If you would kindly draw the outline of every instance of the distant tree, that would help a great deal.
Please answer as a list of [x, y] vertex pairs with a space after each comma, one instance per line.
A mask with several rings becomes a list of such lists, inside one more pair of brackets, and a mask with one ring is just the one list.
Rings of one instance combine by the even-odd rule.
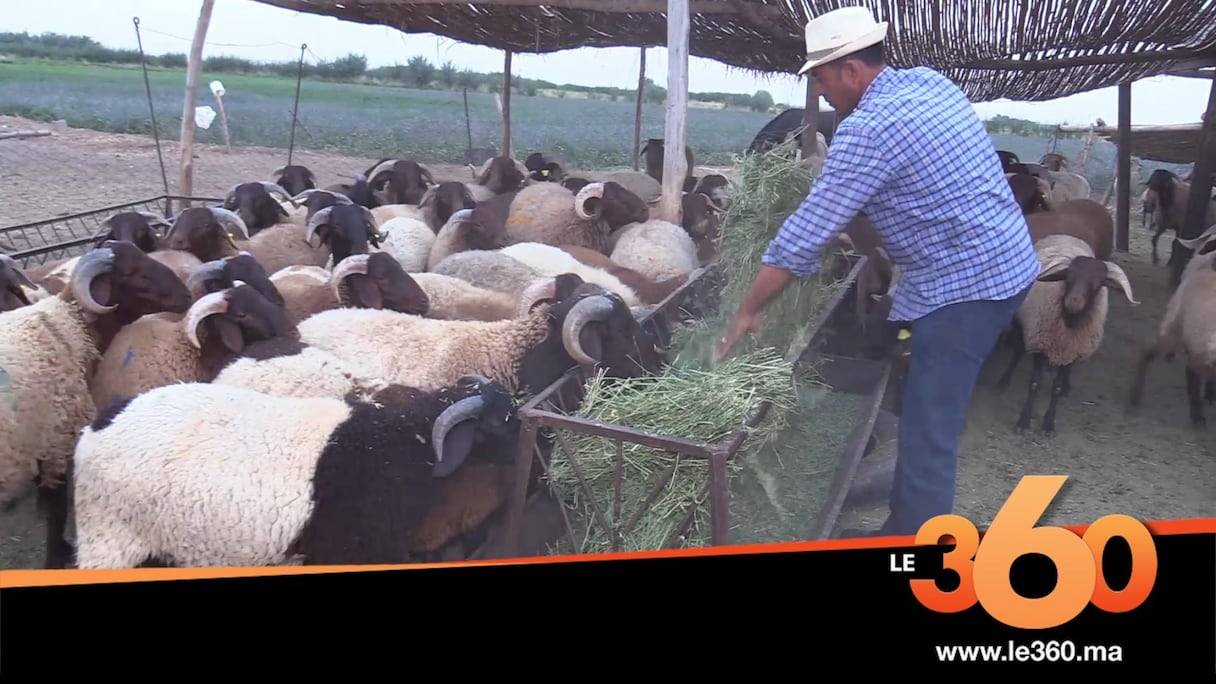
[[774, 104], [774, 99], [768, 91], [764, 90], [757, 90], [751, 98], [750, 107], [753, 111], [762, 112], [770, 111]]
[[435, 67], [429, 60], [422, 56], [415, 56], [410, 58], [406, 66], [408, 77], [411, 84], [417, 87], [422, 88], [428, 85], [434, 80], [436, 71]]
[[456, 85], [458, 76], [458, 70], [454, 63], [449, 60], [444, 62], [438, 71], [437, 78], [440, 84], [446, 88], [450, 88]]

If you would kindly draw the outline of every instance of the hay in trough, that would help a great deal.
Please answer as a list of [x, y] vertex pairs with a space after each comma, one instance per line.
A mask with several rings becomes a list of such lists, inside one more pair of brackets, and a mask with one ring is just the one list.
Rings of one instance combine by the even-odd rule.
[[[584, 400], [576, 414], [582, 418], [621, 425], [660, 436], [677, 437], [713, 445], [737, 433], [759, 403], [765, 400], [773, 403], [767, 417], [752, 431], [739, 456], [755, 452], [768, 438], [785, 426], [784, 418], [798, 404], [793, 365], [769, 348], [729, 359], [711, 371], [678, 366], [661, 375], [612, 381], [601, 372], [589, 379]], [[623, 471], [619, 517], [616, 512], [616, 474], [618, 453], [615, 440], [575, 432], [563, 440], [574, 453], [577, 466], [593, 494], [594, 506], [579, 485], [579, 474], [561, 446], [554, 450], [550, 465], [551, 481], [582, 523], [576, 533], [577, 553], [610, 551], [614, 528], [628, 521], [648, 497], [658, 475], [671, 466], [675, 468], [659, 496], [631, 530], [623, 534], [621, 550], [649, 550], [665, 547], [691, 510], [707, 503], [702, 491], [709, 477], [709, 460], [687, 457], [625, 441], [621, 443]], [[610, 529], [605, 529], [595, 520], [595, 505], [604, 514]], [[685, 545], [708, 543], [708, 527], [696, 524], [706, 537]], [[741, 466], [733, 461], [728, 468], [738, 471]], [[568, 541], [558, 551], [571, 552]]]
[[[809, 538], [839, 451], [853, 424], [844, 408], [848, 397], [825, 396], [813, 368], [797, 361], [813, 327], [840, 282], [828, 271], [793, 283], [764, 309], [761, 334], [739, 341], [730, 358], [716, 365], [712, 361], [713, 340], [728, 328], [761, 263], [762, 254], [788, 215], [804, 201], [813, 180], [812, 172], [789, 161], [792, 141], [767, 152], [741, 158], [739, 186], [721, 229], [717, 263], [725, 280], [717, 313], [678, 329], [672, 341], [671, 366], [660, 376], [614, 380], [598, 374], [589, 379], [576, 417], [633, 428], [653, 435], [713, 444], [733, 438], [763, 399], [772, 403], [764, 420], [753, 429], [727, 470], [731, 478], [732, 507], [741, 510], [741, 541]], [[708, 504], [709, 461], [622, 441], [623, 477], [617, 478], [618, 449], [615, 439], [563, 431], [550, 462], [550, 483], [573, 513], [574, 539], [562, 538], [552, 550], [557, 553], [611, 552], [613, 538], [622, 527], [620, 550], [652, 550], [670, 545], [707, 546], [711, 543]], [[647, 511], [632, 521], [653, 489], [657, 478], [672, 469]], [[785, 478], [788, 488], [778, 491], [762, 485], [768, 480]], [[580, 484], [580, 474], [593, 494], [587, 496]], [[677, 536], [691, 513], [691, 526]]]

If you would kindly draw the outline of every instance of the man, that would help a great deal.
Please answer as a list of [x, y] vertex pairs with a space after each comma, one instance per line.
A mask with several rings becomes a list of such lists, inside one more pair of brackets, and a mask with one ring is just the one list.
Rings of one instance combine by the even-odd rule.
[[806, 25], [808, 60], [799, 73], [812, 72], [828, 102], [842, 117], [826, 162], [808, 197], [784, 224], [764, 255], [759, 273], [715, 351], [720, 360], [744, 333], [757, 332], [763, 307], [795, 277], [806, 277], [817, 271], [822, 250], [861, 211], [872, 221], [901, 273], [889, 319], [912, 322], [911, 363], [904, 390], [896, 469], [888, 519], [877, 535], [914, 535], [930, 517], [952, 513], [959, 441], [980, 368], [1025, 297], [1040, 270], [1025, 220], [1012, 194], [990, 138], [965, 94], [945, 77], [928, 68], [897, 69], [885, 65], [883, 47], [888, 24], [878, 24], [864, 7], [847, 7], [821, 15]]

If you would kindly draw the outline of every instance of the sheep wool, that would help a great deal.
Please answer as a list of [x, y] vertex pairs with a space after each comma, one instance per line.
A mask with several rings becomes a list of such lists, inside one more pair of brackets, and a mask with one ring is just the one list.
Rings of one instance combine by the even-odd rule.
[[576, 197], [567, 189], [557, 183], [536, 183], [518, 192], [512, 200], [506, 222], [506, 233], [511, 242], [534, 242], [555, 246], [568, 244], [587, 247], [601, 251], [605, 249], [608, 235], [600, 235], [602, 229], [594, 222], [581, 220], [575, 211]]
[[689, 234], [681, 226], [659, 219], [652, 219], [643, 223], [630, 224], [615, 232], [610, 258], [620, 265], [638, 272], [655, 281], [685, 277], [700, 266], [697, 247]]
[[355, 363], [314, 347], [304, 347], [299, 353], [263, 359], [241, 358], [232, 361], [217, 375], [211, 384], [241, 387], [271, 396], [303, 398], [341, 398], [345, 397], [364, 398], [384, 387], [387, 383], [381, 379], [373, 378]]
[[635, 291], [623, 283], [620, 279], [604, 270], [586, 265], [567, 252], [553, 245], [536, 242], [521, 242], [502, 248], [500, 252], [524, 264], [544, 277], [555, 277], [564, 273], [573, 273], [579, 275], [584, 281], [596, 284], [620, 295], [627, 305], [631, 307], [639, 306], [643, 304]]
[[283, 297], [289, 325], [294, 327], [301, 321], [317, 312], [339, 306], [338, 298], [330, 284], [330, 272], [318, 266], [289, 266], [272, 274], [269, 279]]
[[201, 379], [198, 351], [189, 343], [183, 330], [185, 316], [181, 314], [158, 313], [146, 315], [120, 329], [103, 355], [93, 375], [92, 386], [93, 401], [98, 408], [104, 408], [112, 402], [131, 397], [170, 381]]
[[6, 503], [24, 495], [42, 464], [43, 474], [54, 482], [62, 481], [79, 430], [93, 419], [96, 410], [86, 381], [89, 373], [100, 356], [95, 344], [92, 330], [76, 304], [60, 296], [53, 296], [14, 310], [0, 313], [0, 432], [4, 437], [0, 441], [0, 503]]
[[456, 277], [432, 273], [413, 273], [409, 276], [426, 292], [429, 302], [426, 318], [456, 320], [494, 321], [515, 318], [519, 312], [520, 298], [507, 293], [477, 287]]
[[381, 231], [387, 231], [388, 235], [379, 250], [388, 252], [399, 262], [407, 273], [411, 273], [425, 271], [437, 234], [421, 219], [406, 217], [396, 217], [380, 225]]
[[496, 250], [469, 250], [451, 254], [438, 262], [429, 272], [454, 277], [481, 288], [518, 296], [541, 275], [526, 265]]

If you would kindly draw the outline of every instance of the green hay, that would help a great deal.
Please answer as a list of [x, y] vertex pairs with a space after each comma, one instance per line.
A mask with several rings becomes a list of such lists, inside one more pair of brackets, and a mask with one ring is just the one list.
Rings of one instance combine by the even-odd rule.
[[[732, 482], [732, 520], [739, 519], [739, 533], [732, 532], [732, 542], [809, 538], [838, 453], [856, 417], [849, 397], [826, 394], [813, 369], [796, 362], [814, 324], [840, 283], [829, 271], [792, 284], [765, 308], [760, 334], [738, 342], [731, 357], [716, 365], [712, 360], [713, 341], [726, 330], [758, 270], [763, 253], [787, 216], [805, 199], [814, 178], [811, 172], [790, 162], [793, 141], [765, 153], [747, 155], [740, 160], [740, 184], [722, 227], [717, 260], [726, 278], [717, 315], [676, 330], [672, 343], [672, 364], [662, 376], [612, 381], [598, 374], [588, 381], [583, 402], [575, 416], [625, 426], [663, 437], [678, 437], [711, 445], [733, 437], [763, 398], [773, 403], [764, 421], [753, 430], [728, 468]], [[560, 430], [610, 527], [603, 530], [560, 443], [553, 451], [550, 482], [572, 512], [575, 543], [563, 537], [551, 551], [557, 553], [610, 552], [615, 526], [628, 520], [647, 497], [656, 475], [675, 462], [676, 470], [655, 502], [622, 541], [622, 551], [662, 549], [694, 508], [694, 523], [682, 541], [682, 546], [706, 546], [711, 543], [707, 495], [700, 494], [708, 479], [709, 463], [623, 441], [624, 472], [619, 520], [614, 515], [616, 496], [616, 440]], [[769, 480], [789, 483], [790, 488], [766, 489], [760, 484]]]

